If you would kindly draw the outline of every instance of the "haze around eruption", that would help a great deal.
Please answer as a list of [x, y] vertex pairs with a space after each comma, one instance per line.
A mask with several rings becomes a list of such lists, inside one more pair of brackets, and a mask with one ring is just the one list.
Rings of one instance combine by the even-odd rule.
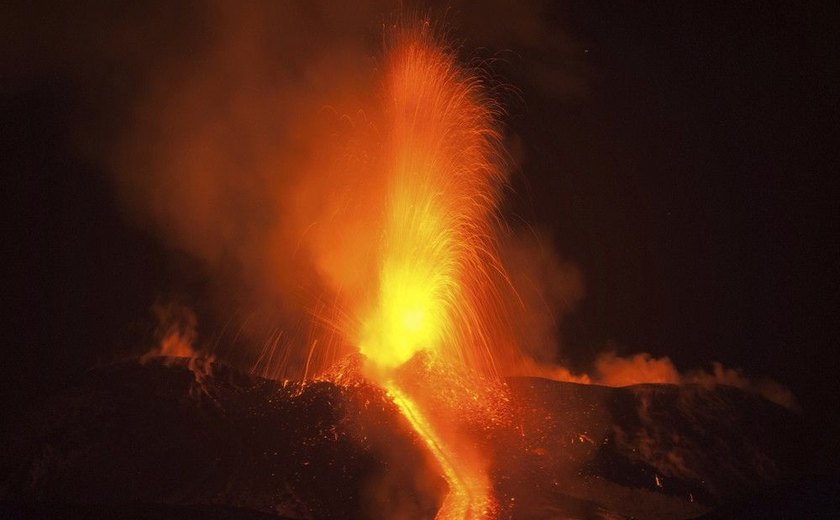
[[[232, 319], [241, 332], [264, 343], [250, 356], [260, 374], [276, 379], [312, 379], [358, 348], [365, 359], [365, 375], [386, 390], [436, 459], [450, 487], [439, 518], [484, 516], [496, 511], [485, 459], [464, 430], [449, 425], [466, 403], [484, 417], [504, 416], [502, 375], [532, 375], [619, 386], [643, 382], [692, 383], [667, 362], [635, 357], [626, 363], [610, 355], [598, 359], [598, 376], [579, 376], [531, 359], [531, 353], [557, 348], [555, 319], [573, 308], [584, 292], [580, 271], [550, 254], [544, 264], [527, 242], [500, 239], [506, 231], [497, 211], [507, 173], [497, 104], [482, 73], [459, 65], [456, 50], [446, 46], [425, 19], [386, 25], [384, 58], [371, 58], [370, 44], [350, 31], [331, 36], [336, 42], [317, 42], [294, 34], [317, 49], [300, 57], [281, 47], [265, 54], [267, 34], [256, 9], [239, 12], [222, 22], [222, 44], [205, 49], [210, 65], [197, 71], [174, 68], [163, 73], [134, 113], [132, 130], [117, 155], [119, 188], [130, 209], [164, 234], [174, 245], [204, 259], [219, 284], [215, 296], [239, 314]], [[720, 368], [704, 380], [754, 388], [739, 375]], [[447, 395], [405, 373], [408, 369], [433, 374], [427, 380], [452, 385]], [[299, 81], [276, 81], [278, 56]], [[156, 143], [151, 159], [137, 143]], [[528, 266], [508, 276], [506, 264]]]
[[[282, 8], [259, 2], [234, 8], [223, 2], [211, 2], [199, 10], [162, 6], [140, 10], [118, 20], [105, 37], [109, 55], [133, 71], [142, 89], [123, 91], [119, 131], [106, 136], [92, 127], [101, 142], [92, 152], [107, 157], [121, 199], [132, 220], [155, 231], [171, 247], [201, 260], [202, 272], [211, 279], [208, 307], [215, 309], [227, 323], [222, 331], [197, 327], [199, 346], [213, 351], [218, 344], [235, 343], [235, 349], [217, 354], [248, 364], [269, 350], [273, 358], [260, 360], [259, 372], [277, 378], [312, 376], [352, 350], [343, 331], [360, 327], [349, 303], [365, 300], [373, 308], [370, 280], [376, 279], [376, 222], [387, 197], [382, 151], [387, 125], [382, 109], [382, 13], [388, 10], [377, 2], [364, 2], [349, 8], [291, 4]], [[552, 239], [544, 233], [514, 231], [501, 227], [501, 256], [519, 300], [505, 303], [518, 347], [541, 368], [530, 373], [550, 374], [552, 364], [562, 357], [559, 324], [585, 295], [582, 271], [556, 253]], [[540, 46], [549, 40], [532, 4], [514, 9], [493, 4], [483, 7], [496, 15], [483, 18], [513, 20], [527, 31], [469, 25], [471, 7], [462, 7], [462, 24], [474, 40], [496, 46]], [[566, 37], [564, 47], [551, 50], [567, 67], [554, 67], [552, 84], [565, 86], [558, 96], [582, 95], [586, 76], [574, 66], [579, 44]], [[55, 49], [53, 60], [78, 61], [78, 56], [102, 53], [93, 40]], [[170, 50], [152, 57], [123, 35], [152, 34]], [[174, 28], [183, 17], [206, 21], [189, 32]], [[87, 75], [87, 89], [97, 93], [96, 75]], [[515, 373], [529, 373], [529, 364]]]

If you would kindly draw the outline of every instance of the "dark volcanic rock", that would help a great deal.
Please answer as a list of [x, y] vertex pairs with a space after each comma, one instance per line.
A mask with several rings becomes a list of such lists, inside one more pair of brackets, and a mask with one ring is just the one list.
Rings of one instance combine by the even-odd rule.
[[[528, 505], [513, 512], [517, 517], [541, 518], [559, 516], [555, 503], [562, 503], [562, 497], [573, 497], [584, 503], [597, 504], [599, 510], [634, 518], [692, 518], [720, 505], [749, 497], [794, 471], [799, 433], [797, 415], [761, 398], [730, 387], [707, 388], [694, 385], [638, 385], [621, 389], [559, 382], [530, 378], [509, 379], [516, 408], [520, 411], [522, 449], [507, 449], [496, 454], [497, 471], [505, 473], [517, 502], [521, 500]], [[598, 516], [590, 506], [577, 516]], [[530, 514], [540, 507], [545, 516]]]
[[329, 383], [285, 384], [251, 377], [217, 363], [206, 376], [188, 368], [186, 360], [145, 365], [129, 363], [90, 372], [84, 380], [22, 419], [5, 445], [2, 496], [6, 501], [92, 504], [158, 503], [163, 504], [220, 504], [248, 510], [271, 512], [294, 518], [341, 518], [369, 516], [372, 509], [388, 513], [384, 497], [369, 492], [362, 484], [388, 480], [395, 484], [386, 490], [401, 508], [419, 517], [432, 515], [437, 507], [437, 496], [445, 485], [442, 480], [424, 490], [415, 486], [414, 468], [391, 466], [393, 452], [419, 461], [426, 457], [410, 435], [396, 433], [404, 427], [393, 405], [374, 387], [341, 388]]
[[[193, 360], [162, 360], [146, 365], [128, 363], [90, 371], [83, 380], [29, 410], [9, 429], [1, 452], [0, 496], [7, 510], [34, 517], [45, 508], [59, 517], [75, 517], [73, 511], [133, 511], [138, 514], [99, 515], [140, 519], [144, 511], [155, 518], [192, 518], [199, 509], [210, 517], [258, 518], [263, 512], [290, 518], [415, 518], [432, 518], [446, 489], [427, 453], [382, 391], [370, 385], [337, 386], [331, 383], [283, 384], [244, 374], [220, 364], [206, 365]], [[647, 385], [615, 389], [527, 378], [509, 379], [513, 426], [477, 432], [476, 437], [493, 459], [491, 474], [504, 518], [691, 518], [722, 505], [740, 502], [765, 490], [794, 469], [797, 416], [757, 397], [726, 387]]]

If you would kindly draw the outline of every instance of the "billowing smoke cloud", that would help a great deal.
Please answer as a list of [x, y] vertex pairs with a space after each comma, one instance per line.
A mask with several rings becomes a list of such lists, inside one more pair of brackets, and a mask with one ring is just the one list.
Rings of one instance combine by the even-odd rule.
[[[343, 289], [353, 290], [364, 267], [364, 247], [376, 242], [371, 229], [364, 226], [363, 212], [376, 210], [376, 204], [362, 204], [378, 181], [368, 156], [372, 125], [366, 115], [374, 105], [375, 83], [376, 14], [364, 8], [337, 7], [322, 10], [304, 3], [288, 5], [213, 3], [200, 13], [208, 27], [194, 43], [163, 59], [134, 105], [114, 156], [115, 185], [133, 215], [156, 230], [172, 246], [204, 260], [215, 280], [220, 308], [238, 317], [245, 333], [260, 339], [276, 327], [290, 329], [316, 312], [322, 298], [332, 298]], [[318, 338], [294, 338], [304, 343]]]

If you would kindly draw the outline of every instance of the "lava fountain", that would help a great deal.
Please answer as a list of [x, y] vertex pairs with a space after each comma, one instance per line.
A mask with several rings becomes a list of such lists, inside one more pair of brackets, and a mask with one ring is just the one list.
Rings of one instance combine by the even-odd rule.
[[392, 369], [408, 361], [416, 352], [425, 351], [486, 373], [496, 372], [489, 319], [499, 308], [493, 297], [496, 279], [502, 270], [496, 254], [492, 221], [504, 175], [499, 152], [494, 105], [486, 95], [479, 78], [459, 68], [453, 55], [438, 44], [425, 24], [418, 30], [402, 29], [397, 32], [387, 53], [386, 78], [387, 114], [390, 119], [385, 153], [388, 171], [388, 190], [379, 255], [378, 299], [363, 324], [360, 341], [361, 351], [379, 368]]
[[513, 356], [505, 329], [502, 296], [508, 282], [498, 258], [496, 242], [497, 205], [505, 178], [497, 120], [498, 110], [478, 73], [459, 67], [453, 51], [443, 46], [427, 22], [393, 29], [386, 54], [384, 87], [387, 122], [384, 156], [388, 177], [378, 253], [376, 293], [360, 311], [357, 345], [365, 358], [365, 375], [385, 389], [438, 462], [450, 489], [437, 516], [441, 519], [485, 518], [494, 516], [496, 510], [486, 464], [470, 434], [456, 425], [466, 411], [486, 418], [498, 416], [501, 364]]

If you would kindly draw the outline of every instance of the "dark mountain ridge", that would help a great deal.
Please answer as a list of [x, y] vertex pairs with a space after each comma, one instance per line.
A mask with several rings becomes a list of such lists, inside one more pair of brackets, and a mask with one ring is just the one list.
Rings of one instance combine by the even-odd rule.
[[[27, 517], [96, 517], [93, 511], [111, 511], [110, 517], [136, 517], [187, 518], [197, 515], [250, 518], [265, 514], [288, 518], [433, 518], [447, 487], [434, 462], [383, 391], [360, 380], [342, 387], [331, 382], [283, 383], [252, 376], [216, 361], [162, 358], [145, 364], [128, 362], [92, 370], [63, 391], [28, 406], [6, 430], [0, 458], [0, 497], [9, 510]], [[502, 518], [689, 518], [747, 500], [796, 475], [801, 434], [798, 415], [755, 396], [730, 387], [651, 385], [612, 388], [528, 378], [510, 378], [508, 384], [514, 428], [492, 428], [476, 433], [492, 461], [490, 471]]]

